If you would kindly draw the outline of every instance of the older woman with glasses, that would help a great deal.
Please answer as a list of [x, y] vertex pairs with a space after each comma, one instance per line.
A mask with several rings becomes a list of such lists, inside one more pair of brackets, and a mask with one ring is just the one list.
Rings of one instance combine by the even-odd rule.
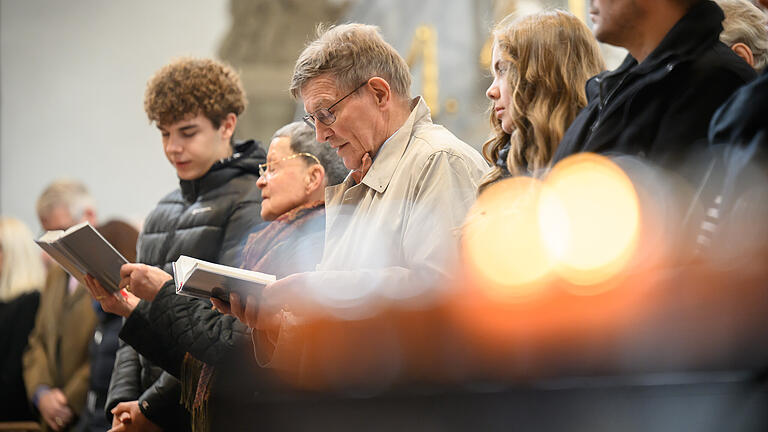
[[[103, 309], [128, 318], [119, 336], [138, 351], [181, 380], [183, 388], [182, 400], [191, 412], [194, 431], [209, 430], [211, 423], [221, 430], [238, 430], [250, 428], [256, 373], [246, 373], [254, 370], [252, 346], [247, 328], [233, 317], [221, 313], [187, 297], [176, 295], [170, 275], [154, 267], [128, 263], [121, 272], [128, 277], [131, 293], [108, 294], [95, 279], [89, 278], [88, 287], [95, 299], [101, 298]], [[270, 223], [258, 232], [251, 234], [243, 252], [243, 268], [274, 274], [281, 277], [294, 273], [313, 269], [321, 257], [324, 241], [325, 216], [324, 207], [324, 187], [342, 182], [348, 172], [335, 152], [327, 145], [316, 142], [313, 130], [302, 122], [294, 122], [280, 129], [273, 136], [265, 163], [259, 166], [260, 175], [257, 184], [262, 193], [261, 217]], [[139, 304], [138, 297], [148, 301]], [[137, 307], [147, 309], [136, 313]]]

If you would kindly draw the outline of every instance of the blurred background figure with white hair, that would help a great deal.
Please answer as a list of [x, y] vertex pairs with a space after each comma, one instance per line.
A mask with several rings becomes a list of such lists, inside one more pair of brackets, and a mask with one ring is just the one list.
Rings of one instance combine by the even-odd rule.
[[[67, 430], [76, 423], [85, 403], [89, 382], [90, 368], [88, 358], [88, 345], [93, 336], [96, 323], [96, 316], [86, 291], [77, 281], [57, 265], [51, 265], [48, 270], [34, 329], [30, 335], [28, 348], [24, 355], [24, 378], [28, 397], [40, 414], [42, 430]], [[66, 179], [51, 182], [38, 198], [37, 211], [41, 226], [46, 230], [65, 230], [79, 223], [87, 221], [96, 226], [96, 212], [92, 197], [82, 182]]]

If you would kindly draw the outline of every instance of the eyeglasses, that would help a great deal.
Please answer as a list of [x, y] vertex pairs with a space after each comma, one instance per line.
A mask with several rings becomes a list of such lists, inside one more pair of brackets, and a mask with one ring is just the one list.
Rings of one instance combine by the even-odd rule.
[[351, 95], [368, 83], [368, 81], [365, 81], [349, 93], [337, 101], [327, 108], [321, 108], [316, 110], [312, 113], [307, 114], [302, 117], [305, 123], [314, 129], [316, 121], [319, 121], [325, 125], [328, 126], [332, 125], [336, 120], [335, 115], [330, 111], [332, 108]]
[[304, 152], [300, 152], [302, 153], [297, 153], [279, 160], [261, 164], [258, 165], [259, 175], [265, 177], [269, 174], [273, 174], [275, 172], [274, 168], [273, 168], [275, 164], [302, 156], [312, 159], [315, 163], [320, 164], [319, 159], [314, 155]]

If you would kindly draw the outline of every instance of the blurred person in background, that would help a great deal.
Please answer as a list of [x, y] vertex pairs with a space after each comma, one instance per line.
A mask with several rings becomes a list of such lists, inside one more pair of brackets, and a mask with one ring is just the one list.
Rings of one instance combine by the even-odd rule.
[[[90, 384], [82, 420], [82, 431], [97, 432], [102, 432], [110, 429], [111, 425], [104, 413], [104, 409], [119, 340], [118, 335], [122, 326], [122, 320], [120, 316], [104, 311], [98, 302], [93, 300], [92, 305], [97, 317], [97, 324], [89, 347], [90, 357]], [[135, 262], [138, 236], [138, 230], [128, 223], [118, 220], [110, 220], [97, 228], [101, 235], [122, 255], [130, 262]]]
[[[90, 368], [88, 354], [88, 345], [93, 336], [96, 323], [96, 317], [87, 290], [55, 263], [49, 267], [34, 328], [29, 338], [29, 346], [24, 355], [24, 378], [28, 396], [41, 416], [43, 429], [59, 431], [73, 428], [83, 410], [89, 385]], [[65, 230], [76, 224], [87, 221], [96, 226], [96, 213], [92, 198], [83, 184], [70, 180], [58, 180], [49, 185], [40, 196], [37, 202], [37, 214], [44, 230]]]
[[28, 228], [19, 220], [7, 217], [0, 217], [0, 422], [12, 421], [35, 420], [34, 414], [30, 409], [22, 373], [22, 355], [27, 346], [29, 335], [34, 325], [36, 312], [40, 301], [40, 291], [46, 279], [39, 248], [34, 244], [32, 235]]
[[[158, 268], [139, 264], [123, 267], [132, 292], [127, 299], [119, 295], [109, 295], [94, 281], [88, 284], [94, 298], [104, 297], [102, 303], [106, 309], [127, 317], [119, 337], [182, 381], [182, 398], [192, 414], [194, 430], [244, 430], [253, 425], [254, 394], [266, 391], [257, 385], [259, 372], [252, 359], [253, 345], [244, 325], [232, 317], [211, 309], [201, 302], [176, 294], [172, 277]], [[312, 270], [320, 260], [323, 248], [325, 223], [324, 188], [342, 182], [348, 172], [335, 152], [326, 145], [316, 142], [314, 131], [302, 121], [286, 125], [277, 131], [272, 138], [265, 164], [261, 165], [257, 185], [262, 192], [261, 218], [270, 224], [250, 236], [243, 252], [243, 268], [273, 274], [281, 278], [297, 272]], [[257, 356], [260, 365], [267, 365], [272, 359]], [[133, 294], [149, 301], [138, 303]], [[264, 340], [268, 344], [280, 343], [276, 340]], [[253, 338], [267, 336], [253, 332]]]
[[[756, 80], [738, 90], [715, 114], [710, 125], [709, 140], [715, 151], [722, 158], [724, 179], [715, 202], [715, 213], [719, 216], [717, 220], [709, 220], [717, 225], [712, 244], [716, 245], [712, 251], [723, 264], [745, 263], [759, 267], [765, 264], [759, 259], [768, 253], [768, 232], [765, 222], [768, 212], [768, 128], [765, 114], [768, 110], [768, 72], [764, 71]], [[768, 7], [768, 0], [759, 0], [763, 7]]]
[[481, 189], [504, 177], [518, 175], [531, 175], [547, 168], [566, 130], [578, 113], [587, 103], [584, 86], [588, 79], [605, 69], [598, 45], [586, 25], [572, 14], [558, 9], [524, 16], [512, 14], [500, 21], [493, 30], [494, 41], [492, 55], [491, 72], [494, 80], [485, 93], [491, 101], [491, 123], [493, 136], [484, 144], [483, 155], [494, 167], [484, 178]]
[[742, 58], [759, 73], [763, 70], [768, 62], [768, 16], [751, 2], [747, 0], [716, 0], [724, 13], [723, 30], [720, 35], [720, 40]]
[[[158, 128], [165, 156], [174, 168], [179, 179], [179, 188], [162, 198], [146, 219], [139, 240], [137, 261], [171, 273], [171, 264], [182, 255], [231, 266], [240, 266], [242, 248], [248, 236], [260, 224], [261, 196], [256, 184], [259, 174], [259, 165], [265, 162], [265, 153], [256, 141], [234, 142], [233, 138], [239, 117], [245, 110], [247, 101], [239, 75], [228, 65], [212, 59], [179, 58], [160, 68], [148, 81], [144, 99], [144, 108], [148, 118]], [[113, 430], [120, 431], [165, 429], [171, 431], [189, 430], [189, 414], [180, 402], [181, 388], [179, 381], [142, 356], [130, 346], [121, 343], [116, 358], [105, 408], [107, 416], [112, 418]], [[206, 306], [211, 307], [207, 301], [192, 299]]]

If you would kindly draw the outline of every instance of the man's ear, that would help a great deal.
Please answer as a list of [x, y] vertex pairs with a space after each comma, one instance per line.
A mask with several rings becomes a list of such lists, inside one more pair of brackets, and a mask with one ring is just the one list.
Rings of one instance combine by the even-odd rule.
[[318, 188], [323, 189], [325, 186], [325, 172], [323, 167], [319, 164], [313, 164], [308, 168], [306, 178], [306, 183], [305, 192], [309, 195], [315, 192]]
[[220, 125], [219, 129], [222, 135], [222, 139], [226, 140], [228, 142], [230, 141], [234, 133], [238, 118], [234, 113], [229, 113], [223, 120]]
[[376, 102], [379, 107], [382, 107], [388, 103], [391, 98], [391, 89], [389, 83], [384, 79], [380, 77], [374, 77], [368, 80], [368, 86], [370, 86], [372, 92], [376, 98]]
[[743, 43], [739, 42], [732, 45], [731, 48], [736, 54], [747, 62], [750, 66], [754, 67], [755, 63], [754, 60], [754, 56], [751, 49], [747, 45]]

